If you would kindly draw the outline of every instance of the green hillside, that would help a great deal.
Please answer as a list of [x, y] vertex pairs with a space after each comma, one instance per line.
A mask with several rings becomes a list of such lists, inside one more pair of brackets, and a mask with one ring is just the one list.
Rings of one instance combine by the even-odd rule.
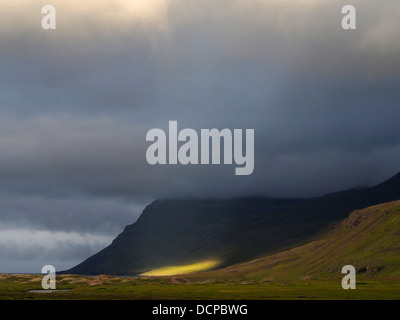
[[337, 224], [333, 230], [307, 244], [282, 252], [248, 262], [236, 265], [202, 275], [202, 277], [226, 277], [255, 279], [268, 281], [272, 280], [301, 280], [343, 277], [340, 269], [345, 265], [353, 265], [357, 271], [357, 276], [374, 278], [375, 277], [400, 277], [400, 200], [370, 207], [352, 212], [349, 217]]

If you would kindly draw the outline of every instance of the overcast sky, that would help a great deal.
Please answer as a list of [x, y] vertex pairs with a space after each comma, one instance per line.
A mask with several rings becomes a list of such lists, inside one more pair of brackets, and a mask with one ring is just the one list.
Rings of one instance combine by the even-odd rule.
[[[252, 195], [283, 197], [315, 196], [348, 188], [377, 184], [400, 171], [400, 1], [352, 0], [357, 12], [357, 30], [344, 31], [341, 27], [341, 8], [349, 1], [327, 0], [85, 0], [54, 0], [46, 2], [34, 0], [2, 0], [0, 6], [0, 272], [40, 272], [43, 265], [52, 263], [58, 271], [71, 267], [107, 245], [126, 225], [135, 221], [145, 206], [158, 197], [226, 197]], [[178, 129], [227, 128], [255, 129], [255, 170], [251, 176], [234, 176], [234, 166], [151, 166], [146, 163], [146, 132], [153, 128], [168, 129], [168, 120], [178, 120]], [[57, 11], [57, 30], [43, 30], [41, 26], [43, 4], [53, 4]]]

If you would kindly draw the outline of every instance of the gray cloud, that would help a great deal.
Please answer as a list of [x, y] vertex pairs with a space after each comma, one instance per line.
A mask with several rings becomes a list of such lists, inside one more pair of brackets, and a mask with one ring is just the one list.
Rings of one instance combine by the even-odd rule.
[[[74, 263], [99, 247], [69, 244], [62, 232], [72, 239], [84, 234], [88, 237], [113, 237], [127, 224], [133, 222], [146, 203], [158, 197], [222, 197], [260, 195], [287, 197], [314, 196], [342, 189], [377, 183], [398, 172], [400, 136], [398, 128], [400, 93], [400, 5], [397, 0], [378, 1], [356, 0], [358, 28], [354, 31], [343, 31], [340, 26], [342, 1], [219, 0], [215, 1], [181, 0], [117, 1], [52, 1], [57, 10], [57, 30], [48, 32], [40, 29], [41, 1], [29, 0], [22, 7], [9, 1], [2, 5], [0, 22], [0, 225], [11, 230], [22, 230], [60, 232], [57, 247], [63, 248], [62, 264]], [[179, 128], [254, 128], [256, 135], [255, 171], [250, 177], [234, 176], [234, 166], [150, 166], [145, 162], [146, 132], [155, 126], [167, 130], [169, 120], [178, 120]], [[0, 241], [0, 255], [11, 268], [27, 254], [25, 243], [14, 243], [12, 251], [7, 250], [5, 235]], [[21, 256], [12, 256], [9, 252], [20, 252]]]
[[86, 257], [103, 248], [111, 242], [112, 238], [102, 235], [90, 234], [74, 232], [57, 232], [45, 230], [17, 229], [2, 229], [0, 224], [0, 267], [2, 272], [30, 272], [41, 273], [41, 267], [47, 264], [55, 265], [57, 271], [66, 269], [75, 263], [76, 264]]

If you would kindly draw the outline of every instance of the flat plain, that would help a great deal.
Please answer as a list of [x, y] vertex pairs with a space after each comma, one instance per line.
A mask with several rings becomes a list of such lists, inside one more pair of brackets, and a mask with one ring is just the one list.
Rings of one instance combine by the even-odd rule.
[[316, 279], [293, 281], [268, 280], [258, 281], [253, 280], [205, 279], [198, 279], [193, 282], [185, 277], [127, 277], [99, 276], [91, 277], [76, 275], [63, 275], [57, 277], [57, 290], [69, 290], [67, 291], [55, 291], [50, 293], [40, 292], [28, 292], [32, 290], [41, 290], [41, 275], [19, 274], [1, 274], [0, 279], [0, 300], [41, 300], [45, 299], [58, 300], [104, 300], [172, 300], [176, 299], [205, 300], [213, 299], [245, 300], [284, 299], [297, 300], [308, 299], [317, 300], [321, 299], [326, 300], [354, 299], [359, 300], [375, 299], [394, 300], [400, 299], [400, 278], [358, 279], [356, 290], [344, 290], [341, 286], [341, 279]]

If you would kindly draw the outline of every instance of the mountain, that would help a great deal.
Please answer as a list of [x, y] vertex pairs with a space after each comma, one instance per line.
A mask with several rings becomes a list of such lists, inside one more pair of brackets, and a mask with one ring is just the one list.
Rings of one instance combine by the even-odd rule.
[[202, 274], [202, 277], [242, 277], [248, 279], [269, 280], [295, 280], [299, 279], [343, 277], [341, 270], [344, 265], [353, 265], [356, 269], [358, 276], [371, 277], [400, 277], [400, 201], [394, 201], [351, 212], [349, 217], [338, 223], [334, 229], [322, 235], [314, 241], [298, 247], [262, 258], [239, 264], [222, 269]]
[[106, 248], [66, 272], [80, 274], [140, 274], [147, 271], [171, 265], [183, 265], [211, 259], [220, 262], [219, 268], [263, 256], [310, 239], [333, 222], [346, 218], [353, 210], [367, 207], [381, 203], [400, 199], [400, 173], [392, 178], [374, 187], [342, 191], [311, 199], [289, 199], [243, 198], [223, 200], [158, 200], [147, 206], [137, 221], [129, 226]]

